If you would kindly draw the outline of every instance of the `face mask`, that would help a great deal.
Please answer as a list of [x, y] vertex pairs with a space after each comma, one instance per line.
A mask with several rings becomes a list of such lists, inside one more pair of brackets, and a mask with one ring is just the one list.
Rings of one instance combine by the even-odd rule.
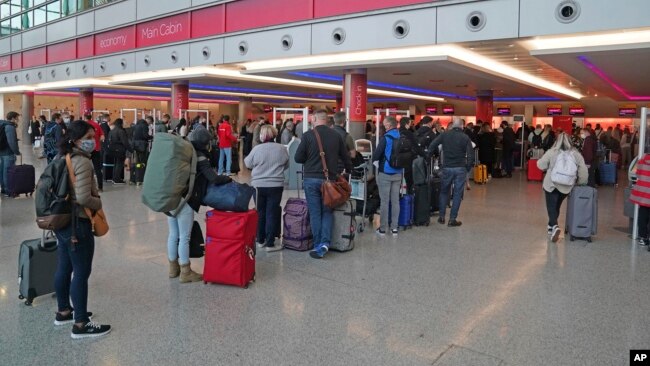
[[63, 118], [64, 123], [69, 123], [70, 122], [70, 118]]
[[95, 150], [95, 141], [94, 139], [90, 139], [88, 140], [82, 140], [80, 145], [80, 149], [86, 152], [91, 153]]
[[583, 139], [586, 139], [587, 135], [586, 134], [582, 134], [579, 136]]

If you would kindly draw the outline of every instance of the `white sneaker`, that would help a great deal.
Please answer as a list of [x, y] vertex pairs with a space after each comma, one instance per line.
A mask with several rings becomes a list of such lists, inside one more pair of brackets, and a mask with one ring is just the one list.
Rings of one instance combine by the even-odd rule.
[[561, 229], [558, 227], [560, 226], [555, 225], [553, 228], [551, 239], [551, 241], [555, 243], [559, 240], [559, 235], [560, 237]]
[[267, 246], [265, 247], [265, 251], [268, 252], [274, 252], [283, 250], [283, 246], [281, 245], [275, 245], [271, 247]]

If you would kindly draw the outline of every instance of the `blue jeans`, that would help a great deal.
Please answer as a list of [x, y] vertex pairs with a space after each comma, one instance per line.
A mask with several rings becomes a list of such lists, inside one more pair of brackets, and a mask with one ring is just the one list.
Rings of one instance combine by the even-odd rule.
[[178, 260], [180, 265], [185, 265], [190, 263], [189, 254], [189, 244], [191, 236], [191, 232], [194, 220], [194, 212], [189, 204], [185, 204], [176, 217], [168, 217], [169, 234], [168, 239], [168, 260], [173, 261]]
[[460, 207], [464, 192], [467, 176], [467, 169], [463, 167], [459, 167], [455, 168], [442, 168], [442, 177], [440, 198], [439, 209], [440, 217], [445, 218], [446, 214], [446, 210], [449, 200], [449, 195], [452, 189], [453, 184], [453, 201], [451, 209], [450, 220], [456, 220]]
[[91, 273], [95, 242], [90, 221], [86, 219], [78, 219], [76, 229], [77, 243], [72, 244], [71, 240], [72, 234], [72, 224], [55, 232], [58, 244], [58, 262], [55, 277], [55, 289], [57, 297], [58, 311], [62, 312], [71, 309], [70, 298], [74, 307], [74, 319], [76, 323], [84, 323], [90, 321], [87, 315], [88, 281]]
[[323, 245], [330, 246], [333, 220], [333, 214], [332, 210], [323, 204], [321, 190], [321, 186], [324, 180], [323, 178], [304, 178], [303, 185], [307, 202], [310, 219], [310, 223], [314, 240], [314, 247], [317, 248]]
[[264, 243], [268, 246], [274, 246], [276, 236], [280, 234], [278, 231], [281, 221], [281, 210], [280, 205], [284, 187], [258, 187], [257, 190], [256, 203], [258, 214], [257, 242]]
[[8, 188], [8, 171], [11, 167], [15, 165], [16, 159], [16, 155], [10, 155], [0, 156], [0, 184], [2, 185], [1, 189], [3, 193], [7, 193], [7, 194], [11, 193]]
[[226, 162], [225, 173], [230, 174], [231, 170], [232, 159], [231, 148], [220, 148], [218, 174], [222, 174], [224, 171], [224, 158]]

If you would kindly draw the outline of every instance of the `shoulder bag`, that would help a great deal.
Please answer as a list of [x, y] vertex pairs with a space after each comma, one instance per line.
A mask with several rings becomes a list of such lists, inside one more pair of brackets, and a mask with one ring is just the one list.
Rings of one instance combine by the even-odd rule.
[[[90, 220], [91, 222], [93, 234], [97, 237], [101, 237], [107, 234], [109, 230], [109, 226], [103, 209], [101, 209], [93, 213], [93, 211], [87, 207], [83, 207], [84, 211]], [[76, 181], [76, 177], [72, 165], [71, 158], [71, 154], [66, 154], [66, 163], [72, 186], [73, 191]]]
[[339, 175], [335, 181], [330, 180], [329, 175], [329, 171], [326, 163], [325, 154], [320, 136], [315, 127], [314, 132], [317, 142], [325, 179], [321, 187], [321, 192], [324, 205], [331, 209], [337, 208], [349, 200], [351, 195], [351, 187], [345, 178]]

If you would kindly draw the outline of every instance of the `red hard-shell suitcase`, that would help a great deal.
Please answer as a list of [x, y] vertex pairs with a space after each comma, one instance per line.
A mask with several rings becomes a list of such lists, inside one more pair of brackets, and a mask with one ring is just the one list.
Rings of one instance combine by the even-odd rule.
[[205, 247], [205, 265], [203, 273], [204, 283], [216, 283], [237, 286], [247, 288], [249, 283], [255, 280], [255, 240], [258, 216], [256, 210], [251, 210], [241, 213], [216, 211], [212, 210], [207, 213], [206, 227], [207, 235]]
[[24, 165], [14, 165], [8, 169], [8, 191], [9, 195], [16, 197], [22, 194], [31, 195], [35, 189], [35, 168], [31, 165]]
[[538, 159], [531, 159], [528, 161], [527, 178], [530, 181], [543, 181], [544, 176], [542, 171], [538, 168], [537, 163]]

